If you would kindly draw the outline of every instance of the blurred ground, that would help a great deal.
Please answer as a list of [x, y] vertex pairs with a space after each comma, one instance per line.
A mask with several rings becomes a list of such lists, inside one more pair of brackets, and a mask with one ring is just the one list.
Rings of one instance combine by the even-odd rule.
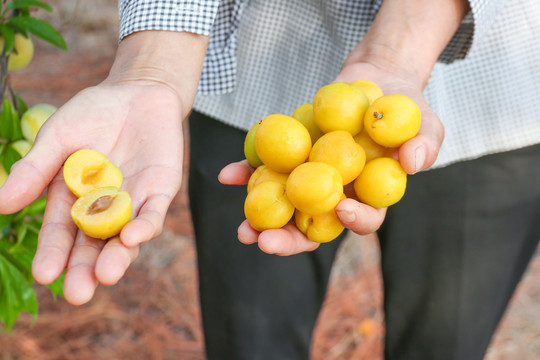
[[[41, 311], [36, 323], [27, 315], [22, 316], [12, 332], [0, 334], [0, 360], [123, 359], [170, 359], [205, 360], [198, 304], [196, 264], [189, 214], [187, 210], [185, 189], [181, 190], [170, 209], [163, 235], [142, 247], [140, 256], [120, 283], [112, 287], [99, 287], [92, 302], [80, 307], [73, 307], [61, 299], [54, 301], [47, 289], [37, 286]], [[70, 47], [70, 53], [64, 53], [46, 44], [37, 42], [36, 57], [28, 68], [13, 76], [15, 90], [31, 105], [41, 102], [47, 102], [59, 106], [85, 87], [97, 84], [106, 76], [114, 55], [117, 32], [116, 2], [103, 0], [60, 0], [51, 2], [58, 10], [48, 17], [64, 34]], [[382, 298], [378, 247], [375, 237], [351, 237], [343, 245], [333, 272], [329, 292], [314, 337], [313, 360], [382, 360], [383, 316], [380, 309]], [[540, 357], [540, 257], [536, 256], [519, 288], [488, 352], [487, 360], [532, 360]]]

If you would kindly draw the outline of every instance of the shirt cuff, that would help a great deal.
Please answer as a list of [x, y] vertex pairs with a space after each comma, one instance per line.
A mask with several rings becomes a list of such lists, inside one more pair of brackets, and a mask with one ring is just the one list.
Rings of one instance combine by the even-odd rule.
[[143, 0], [121, 0], [118, 5], [120, 22], [119, 37], [120, 42], [126, 36], [137, 31], [150, 30], [184, 31], [202, 35], [209, 36], [218, 9], [219, 1], [203, 0], [199, 1], [195, 0], [171, 0], [167, 1]]
[[495, 21], [497, 16], [501, 11], [506, 0], [470, 0], [471, 11], [464, 18], [460, 26], [447, 46], [438, 59], [439, 62], [448, 64], [460, 59], [464, 59], [476, 43], [480, 42], [483, 37], [489, 30]]

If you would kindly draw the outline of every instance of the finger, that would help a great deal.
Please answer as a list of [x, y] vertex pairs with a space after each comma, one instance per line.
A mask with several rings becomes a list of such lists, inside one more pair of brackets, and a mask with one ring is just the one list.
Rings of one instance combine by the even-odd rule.
[[137, 258], [139, 251], [139, 246], [128, 248], [117, 237], [111, 239], [106, 243], [97, 260], [95, 270], [95, 274], [98, 281], [104, 285], [114, 285], [121, 279], [132, 262]]
[[444, 127], [438, 117], [428, 106], [422, 107], [422, 122], [418, 135], [402, 145], [399, 150], [399, 158], [403, 168], [408, 174], [414, 174], [433, 165], [437, 157], [444, 138]]
[[241, 161], [229, 164], [222, 169], [218, 175], [218, 179], [221, 183], [229, 185], [244, 185], [248, 183], [250, 177], [254, 170], [249, 164], [246, 159]]
[[288, 256], [317, 249], [321, 244], [310, 240], [303, 234], [292, 224], [289, 224], [279, 229], [271, 229], [261, 232], [258, 238], [258, 245], [261, 250], [267, 253], [283, 256]]
[[128, 247], [133, 247], [159, 236], [162, 232], [166, 214], [172, 200], [172, 196], [165, 194], [158, 194], [150, 197], [142, 206], [139, 211], [137, 216], [122, 229], [120, 236], [120, 238], [123, 244]]
[[67, 301], [74, 305], [81, 305], [87, 302], [93, 297], [97, 284], [97, 280], [95, 274], [95, 266], [99, 255], [106, 243], [104, 240], [87, 237], [82, 232], [78, 232], [70, 257], [64, 280], [64, 296]]
[[60, 169], [66, 157], [66, 155], [56, 139], [46, 134], [37, 138], [36, 141], [28, 153], [20, 160], [13, 165], [10, 171], [10, 175], [3, 186], [0, 189], [0, 213], [3, 214], [13, 213], [22, 209], [31, 203], [40, 196]]
[[243, 221], [245, 222], [242, 222], [238, 229], [238, 237], [239, 241], [247, 245], [255, 243], [258, 241], [258, 237], [260, 233], [260, 232], [252, 228], [247, 220]]
[[377, 209], [352, 199], [343, 199], [338, 204], [335, 209], [337, 216], [345, 227], [360, 235], [367, 235], [377, 231], [383, 222], [386, 214], [387, 208]]
[[45, 284], [49, 284], [59, 277], [66, 267], [71, 250], [77, 231], [77, 227], [71, 219], [70, 212], [71, 207], [76, 198], [65, 185], [62, 178], [59, 175], [51, 184], [48, 191], [46, 207], [43, 220], [43, 224], [40, 230], [37, 249], [33, 260], [32, 269], [33, 276], [38, 283]]

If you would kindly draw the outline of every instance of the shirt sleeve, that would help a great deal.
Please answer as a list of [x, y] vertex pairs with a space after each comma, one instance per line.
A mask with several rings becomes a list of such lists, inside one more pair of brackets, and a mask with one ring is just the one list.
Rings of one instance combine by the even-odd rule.
[[489, 32], [492, 25], [501, 11], [507, 0], [469, 0], [471, 10], [465, 17], [460, 26], [447, 46], [440, 56], [438, 61], [442, 63], [451, 63], [457, 60], [464, 59], [475, 44], [481, 42], [486, 33]]
[[146, 30], [155, 30], [184, 31], [202, 35], [208, 36], [214, 22], [219, 4], [219, 0], [120, 0], [118, 4], [118, 10], [120, 23], [119, 36], [119, 40], [134, 32]]

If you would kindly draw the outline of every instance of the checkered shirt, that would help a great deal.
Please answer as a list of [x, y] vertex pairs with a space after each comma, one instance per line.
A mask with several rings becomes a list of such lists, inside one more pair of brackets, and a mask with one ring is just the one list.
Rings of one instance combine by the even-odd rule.
[[[338, 0], [320, 1], [298, 0], [200, 0], [120, 0], [119, 4], [120, 24], [120, 39], [133, 32], [153, 29], [190, 32], [211, 36], [195, 105], [195, 109], [235, 127], [247, 130], [258, 120], [272, 113], [291, 114], [297, 106], [312, 101], [316, 91], [333, 80], [339, 72], [345, 58], [367, 31], [383, 0]], [[434, 168], [496, 152], [515, 149], [540, 142], [540, 6], [537, 0], [470, 0], [471, 10], [440, 57], [425, 90], [426, 99], [445, 124], [445, 139]]]

